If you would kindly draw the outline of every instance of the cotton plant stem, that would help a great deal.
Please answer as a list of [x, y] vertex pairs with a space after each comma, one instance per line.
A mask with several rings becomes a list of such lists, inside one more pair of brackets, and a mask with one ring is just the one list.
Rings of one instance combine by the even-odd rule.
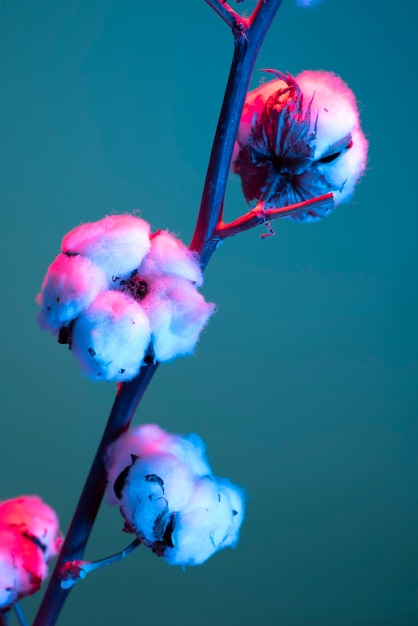
[[220, 240], [213, 236], [216, 229], [222, 218], [223, 205], [230, 166], [235, 141], [246, 95], [259, 50], [277, 11], [281, 4], [282, 0], [260, 0], [250, 18], [246, 20], [244, 29], [234, 29], [234, 54], [224, 98], [212, 148], [196, 227], [191, 243], [190, 248], [198, 253], [200, 257], [202, 268], [206, 267]]
[[116, 397], [104, 432], [69, 528], [62, 548], [57, 560], [42, 602], [34, 621], [33, 626], [53, 626], [56, 622], [60, 612], [70, 590], [61, 588], [61, 569], [67, 561], [81, 560], [104, 494], [107, 482], [105, 459], [108, 447], [122, 435], [129, 427], [136, 409], [159, 364], [152, 364], [142, 368], [138, 376], [130, 382], [119, 385]]
[[[232, 153], [244, 102], [251, 76], [260, 47], [282, 0], [259, 0], [251, 17], [231, 26], [235, 42], [233, 59], [224, 99], [214, 140], [195, 232], [190, 248], [198, 252], [204, 270], [218, 242], [214, 237], [215, 230], [222, 217], [222, 210]], [[104, 433], [60, 553], [33, 626], [54, 626], [70, 590], [62, 588], [60, 572], [67, 561], [81, 560], [106, 488], [106, 473], [104, 459], [109, 445], [128, 429], [136, 409], [159, 364], [144, 366], [135, 379], [120, 386]], [[227, 15], [217, 11], [230, 26], [235, 18], [231, 8]], [[222, 5], [215, 0], [205, 1], [216, 10]]]
[[264, 201], [259, 203], [251, 210], [239, 218], [229, 223], [220, 222], [217, 226], [214, 232], [214, 239], [220, 241], [260, 225], [264, 224], [269, 221], [298, 214], [299, 212], [310, 210], [314, 211], [319, 208], [323, 209], [328, 208], [332, 209], [334, 205], [333, 197], [333, 193], [328, 193], [299, 203], [278, 208], [265, 208]]

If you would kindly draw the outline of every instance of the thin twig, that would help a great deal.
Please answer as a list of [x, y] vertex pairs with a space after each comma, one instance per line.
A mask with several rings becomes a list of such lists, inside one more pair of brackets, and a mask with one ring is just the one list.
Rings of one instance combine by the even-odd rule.
[[329, 193], [295, 204], [278, 208], [270, 208], [266, 209], [264, 201], [260, 202], [251, 210], [244, 215], [229, 223], [220, 222], [214, 232], [214, 238], [220, 241], [255, 227], [261, 224], [265, 224], [267, 221], [295, 215], [303, 211], [309, 210], [313, 211], [319, 208], [325, 209], [327, 208], [332, 209], [334, 205], [333, 197], [333, 193]]
[[15, 613], [17, 619], [20, 625], [21, 626], [28, 626], [28, 624], [22, 609], [19, 603], [15, 602], [13, 606]]
[[61, 577], [61, 587], [67, 589], [71, 588], [76, 583], [80, 580], [85, 578], [87, 574], [98, 569], [112, 564], [126, 557], [137, 548], [141, 543], [140, 539], [137, 538], [123, 550], [117, 553], [105, 558], [91, 562], [82, 560], [75, 560], [65, 563], [61, 569], [60, 575]]
[[230, 7], [228, 3], [221, 0], [205, 0], [206, 3], [223, 19], [232, 30], [236, 28], [241, 28], [245, 23], [245, 19], [243, 18], [236, 12]]

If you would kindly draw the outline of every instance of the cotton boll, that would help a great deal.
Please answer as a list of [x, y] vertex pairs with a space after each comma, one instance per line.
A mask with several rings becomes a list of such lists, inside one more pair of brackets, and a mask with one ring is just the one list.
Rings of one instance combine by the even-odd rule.
[[90, 307], [79, 316], [74, 324], [72, 342], [72, 352], [84, 370], [91, 378], [109, 381], [126, 381], [132, 379], [138, 373], [151, 337], [150, 327], [148, 319], [140, 305], [133, 299], [119, 291], [106, 291], [99, 294]]
[[15, 528], [19, 533], [34, 540], [41, 549], [44, 555], [44, 560], [48, 563], [58, 552], [62, 543], [62, 538], [59, 528], [58, 517], [53, 509], [36, 496], [21, 496], [0, 503], [0, 524], [11, 528]]
[[231, 524], [232, 514], [229, 498], [222, 496], [215, 480], [209, 476], [204, 476], [196, 481], [195, 488], [188, 504], [176, 518], [172, 531], [171, 538], [172, 547], [167, 547], [162, 556], [172, 565], [200, 565], [222, 547]]
[[155, 356], [158, 361], [167, 361], [179, 355], [192, 354], [200, 334], [214, 310], [214, 305], [206, 302], [204, 298], [188, 280], [179, 277], [165, 276], [153, 281], [150, 292], [142, 302], [143, 307], [150, 319]]
[[[340, 78], [328, 72], [314, 72], [304, 72], [295, 78], [277, 72], [278, 78], [263, 85], [247, 95], [232, 164], [234, 172], [240, 174], [244, 195], [249, 203], [264, 201], [267, 207], [278, 207], [296, 203], [330, 192], [334, 194], [335, 205], [350, 199], [357, 182], [366, 167], [367, 143], [360, 128], [358, 111], [354, 95]], [[328, 208], [302, 211], [289, 219], [314, 221], [328, 214], [332, 211]]]
[[139, 270], [144, 277], [153, 277], [161, 275], [175, 275], [189, 280], [199, 286], [203, 284], [203, 275], [196, 254], [190, 251], [180, 240], [176, 238], [167, 231], [159, 231], [152, 236], [150, 251]]
[[172, 564], [191, 565], [202, 563], [219, 549], [233, 545], [237, 542], [239, 530], [244, 517], [244, 499], [242, 490], [225, 479], [219, 479], [214, 476], [204, 454], [204, 444], [197, 435], [181, 436], [167, 433], [154, 424], [147, 424], [124, 434], [109, 450], [106, 461], [108, 473], [108, 502], [119, 505], [125, 521], [124, 530], [135, 533], [147, 547]]
[[80, 312], [91, 304], [99, 292], [107, 288], [107, 277], [101, 268], [89, 259], [80, 255], [59, 254], [49, 268], [42, 285], [41, 290], [36, 299], [37, 303], [42, 307], [37, 317], [40, 327], [57, 335], [62, 325], [67, 325], [78, 316]]
[[16, 529], [6, 526], [0, 525], [0, 609], [8, 608], [20, 598], [30, 595], [39, 590], [42, 582], [47, 577], [47, 567], [41, 549], [32, 541], [21, 535]]
[[122, 214], [108, 216], [96, 222], [83, 224], [74, 229], [65, 236], [62, 242], [62, 249], [64, 253], [77, 253], [85, 255], [102, 267], [109, 279], [119, 277], [125, 277], [138, 267], [149, 250], [151, 245], [149, 236], [150, 230], [149, 224], [142, 219], [129, 214]]

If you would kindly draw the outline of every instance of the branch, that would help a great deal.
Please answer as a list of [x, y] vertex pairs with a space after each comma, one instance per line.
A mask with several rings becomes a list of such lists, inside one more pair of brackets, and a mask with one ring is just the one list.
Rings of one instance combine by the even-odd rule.
[[158, 366], [158, 363], [142, 367], [137, 377], [128, 383], [120, 384], [108, 421], [70, 526], [65, 540], [35, 620], [32, 626], [51, 626], [55, 624], [64, 603], [70, 590], [61, 588], [61, 570], [66, 562], [82, 559], [86, 545], [101, 503], [107, 484], [107, 474], [105, 466], [105, 460], [108, 447], [122, 435], [129, 427], [136, 409]]
[[332, 209], [334, 205], [333, 196], [332, 192], [295, 204], [282, 207], [265, 209], [265, 202], [261, 201], [251, 210], [239, 218], [229, 223], [223, 223], [221, 220], [214, 231], [214, 238], [220, 241], [255, 227], [268, 221], [294, 215], [302, 211], [313, 210], [320, 207]]
[[76, 560], [70, 561], [64, 564], [60, 571], [61, 583], [61, 587], [68, 589], [72, 587], [78, 581], [85, 578], [87, 574], [98, 569], [112, 564], [124, 558], [137, 548], [141, 543], [140, 539], [137, 538], [123, 550], [111, 556], [93, 562], [81, 560]]
[[243, 18], [230, 7], [226, 1], [220, 0], [204, 0], [226, 23], [234, 32], [235, 29], [242, 30], [245, 26], [246, 20]]
[[197, 222], [190, 248], [199, 253], [203, 270], [205, 268], [219, 240], [215, 236], [215, 232], [222, 219], [222, 212], [227, 182], [234, 145], [245, 99], [253, 70], [259, 50], [282, 0], [260, 0], [250, 18], [245, 21], [246, 27], [244, 33], [234, 30], [234, 53], [228, 81], [212, 148]]
[[[258, 5], [249, 19], [240, 18], [223, 0], [205, 0], [232, 28], [235, 43], [233, 60], [211, 153], [197, 224], [190, 248], [198, 252], [203, 270], [209, 261], [218, 240], [213, 236], [221, 219], [226, 186], [234, 144], [243, 107], [251, 76], [260, 47], [282, 0], [259, 0]], [[54, 626], [70, 590], [62, 588], [60, 574], [65, 562], [81, 560], [106, 488], [106, 472], [104, 461], [108, 446], [128, 429], [136, 409], [159, 364], [143, 366], [137, 378], [120, 386], [105, 430], [67, 534], [63, 547], [57, 561], [33, 626]]]

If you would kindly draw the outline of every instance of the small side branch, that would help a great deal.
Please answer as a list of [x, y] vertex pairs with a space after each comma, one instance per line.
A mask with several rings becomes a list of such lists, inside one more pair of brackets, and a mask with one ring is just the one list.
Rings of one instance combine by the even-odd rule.
[[295, 204], [278, 208], [270, 208], [266, 209], [264, 201], [258, 203], [254, 208], [244, 215], [237, 219], [229, 223], [220, 222], [214, 232], [214, 239], [220, 241], [265, 223], [272, 220], [294, 215], [302, 211], [308, 210], [313, 211], [319, 208], [325, 209], [327, 208], [332, 209], [334, 205], [333, 197], [333, 193], [329, 193]]
[[87, 575], [89, 573], [95, 570], [112, 564], [126, 557], [140, 545], [141, 541], [137, 538], [123, 550], [111, 556], [93, 562], [81, 560], [75, 560], [66, 562], [60, 570], [61, 588], [68, 589], [75, 585], [80, 580], [84, 579]]
[[232, 30], [238, 29], [241, 30], [245, 27], [246, 20], [245, 20], [236, 12], [230, 7], [226, 1], [220, 0], [205, 0], [208, 5], [221, 17]]

